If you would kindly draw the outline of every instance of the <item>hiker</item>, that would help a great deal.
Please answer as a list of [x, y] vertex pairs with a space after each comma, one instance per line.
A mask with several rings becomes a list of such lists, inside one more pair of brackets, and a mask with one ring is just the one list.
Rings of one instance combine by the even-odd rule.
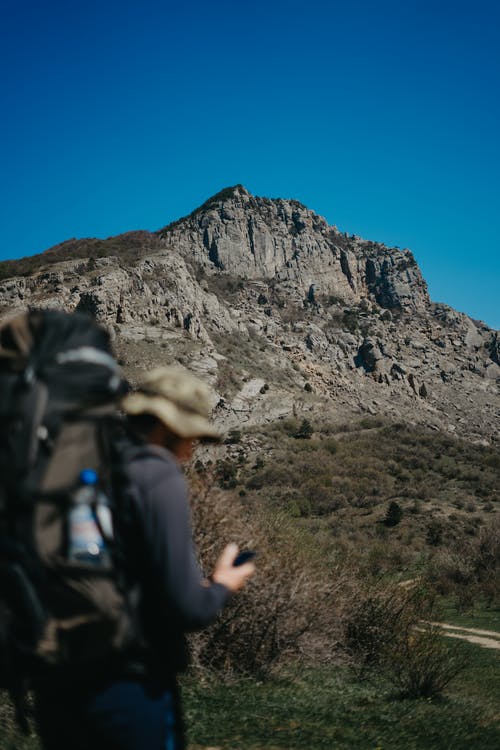
[[50, 691], [38, 696], [38, 720], [41, 737], [47, 750], [65, 747], [77, 748], [79, 737], [83, 739], [81, 747], [124, 750], [160, 749], [179, 750], [185, 747], [175, 675], [186, 668], [188, 659], [184, 633], [207, 626], [221, 610], [231, 594], [242, 588], [255, 569], [250, 561], [236, 568], [232, 565], [239, 551], [235, 544], [228, 545], [222, 553], [210, 578], [204, 578], [196, 560], [191, 533], [186, 483], [180, 464], [190, 458], [194, 441], [218, 440], [218, 433], [208, 420], [209, 404], [208, 388], [195, 377], [176, 368], [156, 368], [144, 378], [136, 392], [127, 395], [122, 403], [135, 439], [128, 466], [131, 490], [137, 508], [145, 544], [142, 568], [142, 592], [139, 615], [147, 648], [142, 656], [142, 663], [125, 665], [122, 674], [117, 673], [81, 696], [57, 696], [59, 704], [55, 706]]

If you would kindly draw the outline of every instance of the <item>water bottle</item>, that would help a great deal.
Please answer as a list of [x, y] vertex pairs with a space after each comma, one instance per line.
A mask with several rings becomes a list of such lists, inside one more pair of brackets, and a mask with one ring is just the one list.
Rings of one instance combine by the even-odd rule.
[[68, 518], [68, 559], [93, 565], [102, 568], [109, 568], [111, 564], [110, 552], [105, 541], [113, 538], [112, 516], [107, 497], [98, 486], [98, 475], [93, 469], [85, 469], [80, 474], [79, 485], [73, 494], [72, 503]]

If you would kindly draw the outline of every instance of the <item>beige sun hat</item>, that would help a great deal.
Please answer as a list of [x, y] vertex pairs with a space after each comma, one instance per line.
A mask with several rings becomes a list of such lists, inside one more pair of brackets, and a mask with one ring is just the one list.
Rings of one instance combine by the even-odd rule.
[[211, 440], [221, 440], [220, 432], [208, 421], [211, 409], [209, 388], [203, 382], [189, 372], [171, 366], [154, 369], [145, 375], [139, 383], [136, 391], [129, 394], [122, 400], [122, 407], [129, 415], [150, 414], [158, 418], [171, 431], [183, 438]]

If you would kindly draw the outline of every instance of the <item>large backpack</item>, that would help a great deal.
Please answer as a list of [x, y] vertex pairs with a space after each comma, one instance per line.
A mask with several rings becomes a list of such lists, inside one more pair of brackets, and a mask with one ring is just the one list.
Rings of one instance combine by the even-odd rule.
[[[127, 439], [121, 434], [117, 403], [127, 386], [112, 355], [108, 334], [87, 316], [50, 310], [33, 310], [18, 316], [0, 326], [0, 685], [16, 693], [26, 678], [68, 673], [74, 678], [107, 668], [138, 644], [135, 599], [138, 595], [134, 579], [134, 547], [137, 529], [124, 466]], [[108, 558], [105, 567], [70, 557], [70, 520], [83, 472], [98, 480], [93, 489], [106, 499], [112, 520], [112, 537], [95, 517]]]

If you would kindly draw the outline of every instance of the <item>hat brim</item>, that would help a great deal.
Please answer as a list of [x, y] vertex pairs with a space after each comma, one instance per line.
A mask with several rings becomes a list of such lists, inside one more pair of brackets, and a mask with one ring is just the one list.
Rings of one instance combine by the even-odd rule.
[[150, 414], [158, 418], [169, 430], [183, 438], [219, 442], [222, 438], [221, 433], [203, 416], [183, 409], [167, 399], [137, 392], [126, 395], [122, 402], [122, 406], [126, 413], [131, 415]]

